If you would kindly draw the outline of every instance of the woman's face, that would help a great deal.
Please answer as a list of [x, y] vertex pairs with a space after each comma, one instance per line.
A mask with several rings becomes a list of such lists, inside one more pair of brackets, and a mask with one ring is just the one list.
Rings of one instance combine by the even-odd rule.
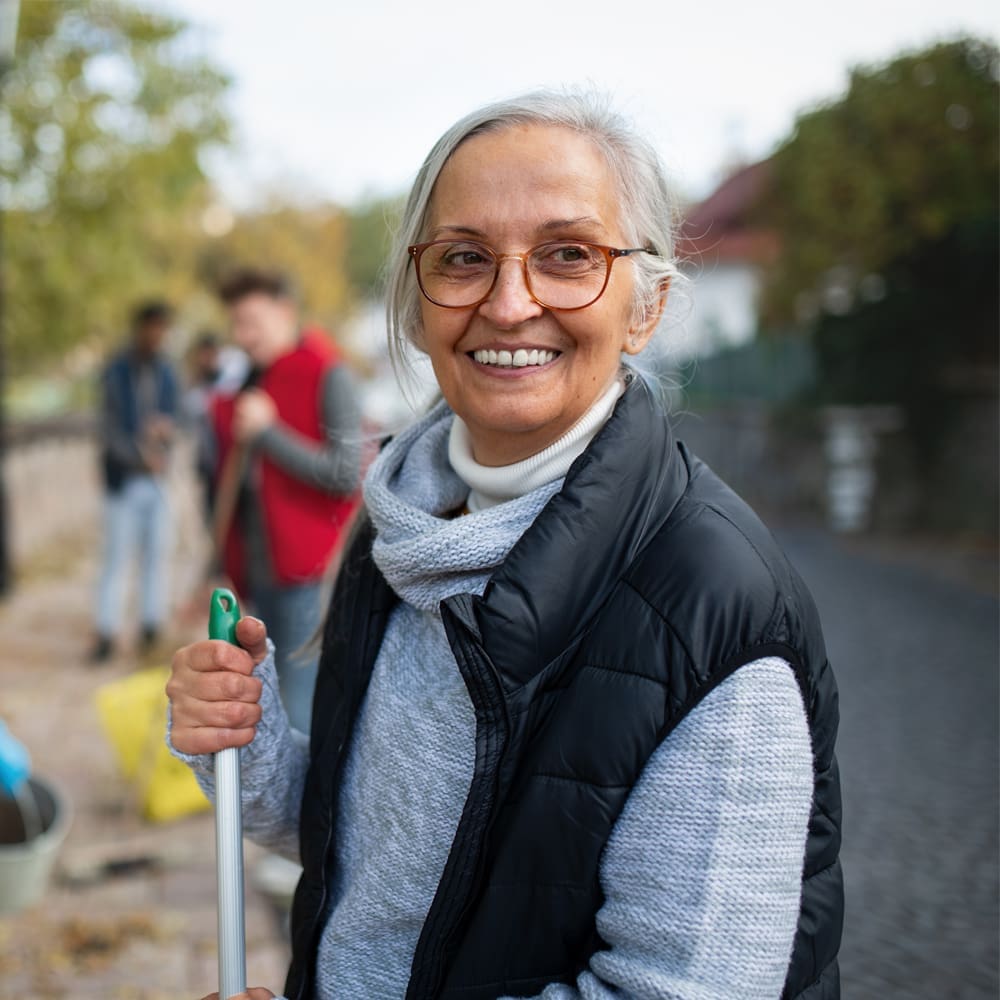
[[[591, 306], [571, 312], [546, 309], [530, 298], [521, 263], [506, 259], [489, 298], [477, 307], [451, 309], [438, 306], [421, 297], [422, 334], [418, 344], [428, 353], [444, 398], [469, 427], [475, 458], [484, 465], [510, 464], [538, 453], [568, 431], [617, 377], [621, 352], [638, 353], [650, 338], [659, 316], [650, 316], [640, 327], [632, 317], [633, 261], [626, 258], [615, 261], [605, 293]], [[576, 240], [622, 248], [626, 246], [619, 218], [619, 200], [611, 173], [601, 152], [590, 139], [563, 128], [533, 125], [513, 127], [468, 139], [454, 153], [439, 174], [430, 203], [425, 241], [456, 238], [486, 244], [498, 254], [522, 253], [547, 240]], [[507, 367], [475, 360], [476, 351], [515, 351], [540, 352], [543, 364]]]

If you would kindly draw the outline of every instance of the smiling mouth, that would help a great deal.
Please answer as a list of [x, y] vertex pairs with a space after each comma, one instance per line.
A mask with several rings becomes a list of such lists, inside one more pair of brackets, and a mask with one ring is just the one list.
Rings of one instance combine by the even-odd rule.
[[519, 349], [513, 352], [505, 350], [478, 350], [470, 353], [477, 363], [485, 365], [506, 368], [519, 368], [546, 365], [555, 359], [560, 352], [548, 350], [526, 349]]

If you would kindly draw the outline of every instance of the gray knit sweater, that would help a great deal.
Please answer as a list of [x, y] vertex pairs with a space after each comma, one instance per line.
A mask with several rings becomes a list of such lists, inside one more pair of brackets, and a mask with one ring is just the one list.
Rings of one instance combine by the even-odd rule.
[[[384, 450], [369, 473], [364, 496], [378, 533], [372, 555], [402, 601], [391, 617], [353, 736], [341, 793], [337, 843], [338, 873], [317, 958], [317, 996], [322, 999], [403, 998], [419, 933], [443, 870], [472, 776], [475, 728], [473, 710], [436, 610], [441, 599], [459, 592], [481, 593], [490, 575], [561, 483], [558, 479], [521, 497], [455, 520], [440, 516], [461, 505], [469, 489], [446, 460], [451, 414], [443, 405]], [[614, 998], [777, 999], [781, 993], [798, 915], [802, 862], [812, 790], [812, 762], [807, 724], [797, 684], [786, 662], [771, 657], [743, 667], [706, 697], [656, 751], [626, 803], [602, 859], [601, 876], [605, 899], [596, 921], [608, 948], [594, 955], [574, 986], [552, 985], [540, 995], [545, 1000]], [[243, 752], [245, 826], [249, 836], [295, 857], [299, 803], [307, 761], [305, 741], [290, 730], [282, 712], [270, 658], [258, 668], [264, 680], [263, 720], [254, 743]], [[212, 790], [211, 758], [188, 758], [209, 794]]]

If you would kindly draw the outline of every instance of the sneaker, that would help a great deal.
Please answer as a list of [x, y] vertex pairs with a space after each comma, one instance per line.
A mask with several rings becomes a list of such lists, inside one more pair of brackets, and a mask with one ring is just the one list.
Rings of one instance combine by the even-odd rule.
[[156, 626], [148, 625], [142, 626], [140, 641], [140, 652], [143, 654], [149, 654], [155, 647], [159, 638], [159, 631]]
[[87, 658], [91, 664], [100, 664], [105, 663], [112, 658], [114, 650], [114, 645], [111, 637], [104, 635], [99, 635], [96, 640], [92, 649]]

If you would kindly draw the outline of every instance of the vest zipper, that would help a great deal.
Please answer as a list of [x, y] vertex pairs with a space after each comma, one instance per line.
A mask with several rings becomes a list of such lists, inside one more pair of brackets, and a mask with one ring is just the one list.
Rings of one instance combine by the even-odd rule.
[[[329, 872], [340, 786], [340, 775], [344, 762], [344, 746], [349, 747], [364, 691], [358, 693], [350, 715], [350, 721], [337, 752], [338, 764], [335, 774], [330, 777], [336, 784], [328, 807], [326, 836], [323, 850], [323, 862], [320, 880], [321, 890], [319, 904], [311, 920], [310, 935], [310, 944], [305, 954], [301, 983], [293, 1000], [306, 1000], [308, 988], [310, 995], [315, 991], [316, 966], [320, 937], [324, 928], [322, 921], [329, 893]], [[366, 665], [370, 644], [370, 629], [365, 629], [357, 644], [357, 648], [350, 651], [352, 662]], [[370, 571], [365, 582], [368, 588], [366, 607], [370, 608], [371, 596], [376, 587], [377, 576]], [[360, 602], [360, 585], [354, 592], [350, 618], [355, 619]]]
[[423, 927], [414, 956], [406, 1000], [432, 1000], [441, 990], [452, 940], [461, 925], [473, 892], [482, 875], [483, 846], [492, 818], [495, 803], [499, 765], [506, 748], [510, 730], [505, 701], [497, 673], [482, 647], [478, 627], [473, 616], [471, 595], [462, 595], [443, 602], [442, 616], [451, 646], [476, 712], [476, 766], [463, 814], [440, 882]]

